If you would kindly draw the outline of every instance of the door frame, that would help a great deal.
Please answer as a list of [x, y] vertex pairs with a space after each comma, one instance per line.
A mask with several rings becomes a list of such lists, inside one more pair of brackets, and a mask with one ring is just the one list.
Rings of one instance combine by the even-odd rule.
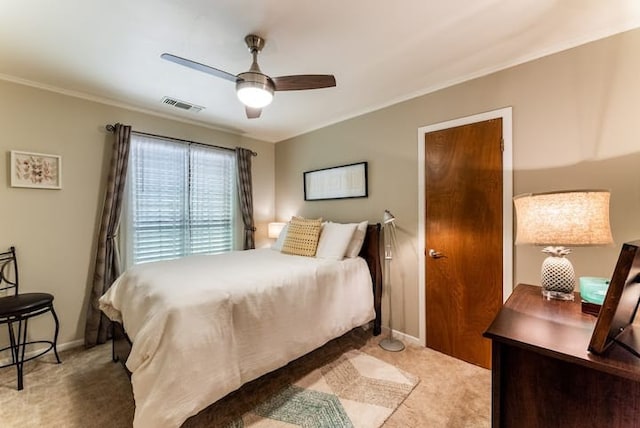
[[512, 139], [512, 106], [438, 123], [418, 128], [418, 247], [419, 315], [419, 340], [422, 346], [426, 346], [426, 271], [425, 267], [426, 259], [425, 225], [426, 203], [425, 191], [426, 187], [425, 164], [425, 135], [431, 132], [498, 118], [502, 118], [502, 135], [504, 143], [503, 158], [503, 278], [503, 303], [509, 297], [513, 289], [513, 206], [512, 202], [513, 192], [513, 162]]

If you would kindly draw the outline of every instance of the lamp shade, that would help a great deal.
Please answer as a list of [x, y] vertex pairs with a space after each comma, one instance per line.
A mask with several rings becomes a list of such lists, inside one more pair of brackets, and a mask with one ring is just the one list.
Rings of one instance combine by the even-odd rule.
[[385, 210], [383, 216], [383, 224], [387, 224], [392, 223], [395, 221], [395, 217], [389, 210]]
[[549, 193], [525, 194], [514, 197], [517, 223], [516, 238], [515, 244], [551, 245], [558, 246], [578, 246], [605, 245], [613, 242], [609, 222], [609, 208], [610, 192], [603, 190], [576, 190]]
[[271, 238], [277, 239], [280, 233], [284, 227], [286, 223], [282, 222], [272, 222], [268, 224], [268, 237]]

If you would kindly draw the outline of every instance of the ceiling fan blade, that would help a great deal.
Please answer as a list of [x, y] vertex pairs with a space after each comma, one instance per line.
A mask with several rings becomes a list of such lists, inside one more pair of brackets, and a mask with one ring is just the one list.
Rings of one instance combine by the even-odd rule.
[[291, 76], [283, 76], [271, 78], [275, 86], [275, 91], [301, 90], [325, 88], [336, 86], [336, 81], [334, 75], [295, 75]]
[[246, 108], [245, 106], [247, 118], [251, 119], [258, 118], [260, 117], [262, 109], [260, 108], [254, 108], [246, 106]]
[[167, 53], [162, 53], [161, 58], [174, 63], [196, 70], [218, 77], [234, 82], [236, 82], [237, 78], [235, 75], [226, 72], [203, 64], [190, 60]]

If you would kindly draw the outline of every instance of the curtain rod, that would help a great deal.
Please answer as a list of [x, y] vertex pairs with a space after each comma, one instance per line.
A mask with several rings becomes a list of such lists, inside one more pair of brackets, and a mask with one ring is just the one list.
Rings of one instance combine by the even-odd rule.
[[[224, 150], [235, 151], [235, 149], [216, 145], [202, 143], [188, 140], [170, 137], [154, 134], [137, 131], [132, 130], [131, 132], [134, 134], [145, 136], [158, 138], [186, 143], [206, 147], [213, 147]], [[110, 124], [106, 124], [105, 129], [109, 132], [115, 132], [115, 126]], [[259, 154], [255, 151], [251, 151], [253, 156], [257, 156]]]

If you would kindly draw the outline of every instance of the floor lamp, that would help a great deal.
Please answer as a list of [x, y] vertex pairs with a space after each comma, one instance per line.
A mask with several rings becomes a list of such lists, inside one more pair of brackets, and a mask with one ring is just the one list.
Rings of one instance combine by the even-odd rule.
[[383, 217], [384, 247], [384, 258], [385, 262], [384, 277], [384, 285], [389, 296], [389, 333], [388, 337], [380, 341], [379, 346], [386, 350], [395, 352], [402, 351], [405, 347], [401, 341], [393, 338], [392, 315], [391, 282], [391, 263], [393, 255], [392, 250], [398, 246], [396, 246], [395, 225], [395, 218], [392, 213], [385, 209]]

